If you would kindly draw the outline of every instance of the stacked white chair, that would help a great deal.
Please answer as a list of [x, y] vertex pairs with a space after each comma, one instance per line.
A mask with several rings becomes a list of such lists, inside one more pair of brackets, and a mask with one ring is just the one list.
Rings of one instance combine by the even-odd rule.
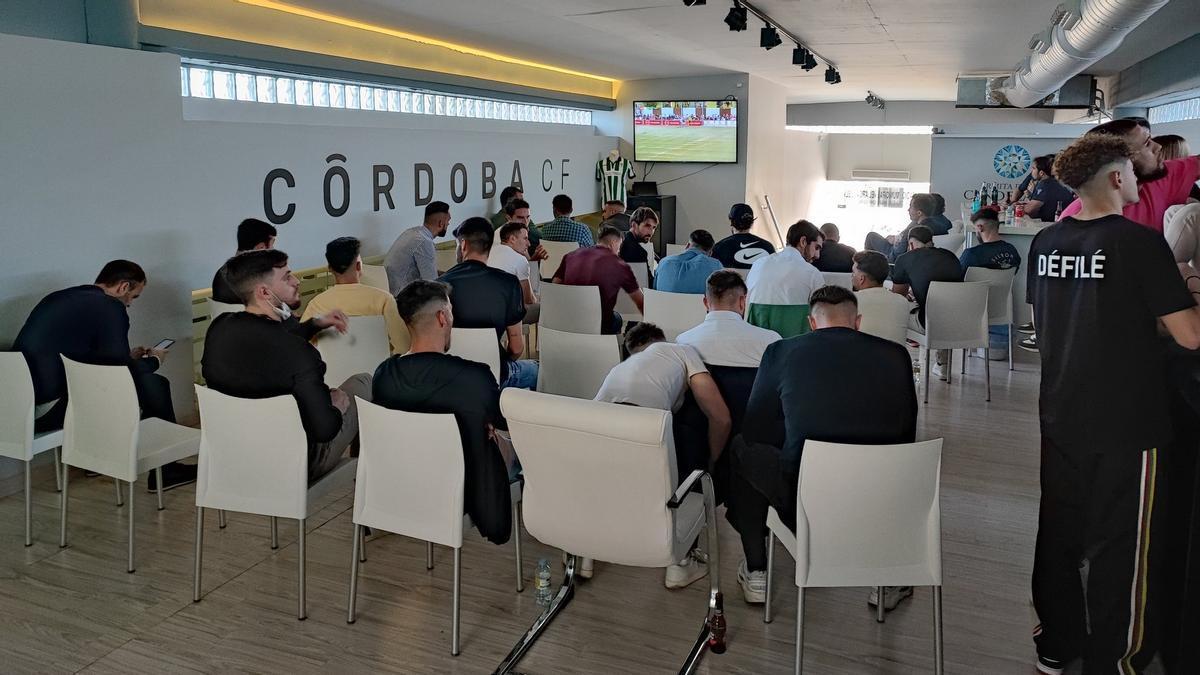
[[565, 332], [551, 329], [541, 329], [539, 333], [540, 362], [537, 392], [592, 400], [598, 392], [606, 376], [620, 361], [620, 348], [617, 335], [596, 335]]
[[[982, 348], [985, 354], [984, 362], [986, 383], [986, 400], [990, 402], [990, 370], [988, 330], [988, 306], [989, 284], [982, 282], [935, 282], [930, 283], [926, 301], [924, 331], [908, 330], [908, 338], [918, 343], [925, 351], [925, 373], [924, 402], [928, 404], [931, 363], [931, 351]], [[948, 382], [952, 371], [953, 351], [949, 351], [951, 357], [944, 366]]]
[[361, 283], [366, 286], [377, 288], [391, 293], [386, 268], [381, 265], [370, 265], [364, 264], [362, 270]]
[[654, 248], [654, 244], [651, 242], [645, 242], [640, 244], [640, 245], [647, 253], [648, 266], [651, 273], [656, 272], [657, 266], [657, 254]]
[[471, 361], [482, 363], [489, 366], [494, 377], [499, 384], [500, 372], [500, 357], [496, 331], [490, 328], [460, 328], [454, 327], [452, 331], [451, 342], [449, 353]]
[[667, 256], [677, 255], [685, 251], [687, 247], [685, 244], [666, 244], [666, 250]]
[[569, 253], [579, 248], [578, 242], [563, 242], [542, 240], [541, 245], [549, 256], [546, 259], [540, 262], [539, 269], [543, 279], [552, 279], [554, 274], [558, 269], [563, 258]]
[[656, 325], [664, 331], [668, 341], [674, 341], [679, 335], [703, 322], [707, 311], [703, 303], [703, 294], [694, 294], [674, 293], [647, 289], [643, 291], [644, 297], [645, 320]]
[[[795, 560], [798, 592], [794, 673], [802, 672], [805, 588], [875, 586], [879, 595], [877, 620], [883, 622], [883, 586], [932, 586], [935, 629], [935, 672], [943, 673], [943, 642], [941, 604], [940, 473], [942, 438], [910, 444], [877, 446], [836, 444], [809, 440], [804, 444], [797, 488], [796, 533], [789, 530], [773, 507], [768, 512], [768, 579], [764, 621], [770, 623], [774, 544], [777, 537]], [[852, 490], [845, 489], [848, 481], [856, 485]]]
[[541, 316], [539, 322], [539, 330], [547, 329], [586, 334], [601, 334], [601, 306], [598, 286], [576, 286], [548, 283], [541, 286]]
[[199, 440], [199, 461], [197, 478], [193, 602], [200, 602], [201, 592], [204, 509], [216, 509], [271, 517], [272, 547], [276, 548], [276, 518], [289, 518], [298, 520], [298, 619], [306, 619], [306, 520], [317, 503], [335, 490], [346, 488], [354, 481], [357, 459], [344, 459], [331, 471], [310, 485], [308, 475], [308, 443], [294, 396], [288, 395], [253, 400], [234, 397], [196, 385], [202, 428]]
[[140, 419], [140, 410], [134, 383], [128, 367], [83, 364], [63, 356], [68, 392], [68, 401], [63, 430], [61, 496], [60, 547], [67, 547], [67, 526], [69, 470], [71, 466], [128, 482], [128, 572], [135, 572], [134, 505], [134, 488], [138, 475], [152, 470], [156, 471], [158, 509], [163, 510], [162, 466], [197, 454], [201, 431], [156, 418]]
[[359, 373], [373, 374], [378, 366], [390, 356], [390, 346], [383, 316], [357, 316], [349, 318], [347, 333], [343, 334], [332, 328], [322, 331], [317, 338], [317, 348], [326, 366], [325, 382], [330, 387], [338, 387], [350, 377]]
[[54, 449], [54, 457], [56, 481], [61, 491], [61, 474], [58, 467], [59, 461], [58, 449], [63, 443], [63, 430], [57, 430], [40, 433], [35, 433], [35, 395], [30, 372], [24, 356], [21, 352], [0, 352], [0, 411], [0, 457], [7, 457], [22, 461], [24, 465], [24, 514], [25, 546], [32, 546], [32, 461], [38, 454]]
[[935, 247], [948, 250], [957, 256], [961, 254], [962, 249], [965, 242], [965, 234], [959, 233], [950, 233], [943, 235], [937, 235], [933, 236], [933, 242]]
[[853, 290], [852, 273], [823, 272], [824, 282], [827, 285], [833, 285], [842, 287], [848, 290]]
[[1010, 370], [1014, 369], [1015, 332], [1013, 309], [1012, 291], [1017, 269], [995, 270], [977, 267], [969, 267], [964, 280], [974, 282], [985, 282], [989, 284], [988, 305], [988, 325], [1005, 325], [1008, 329], [1009, 340], [1008, 353]]

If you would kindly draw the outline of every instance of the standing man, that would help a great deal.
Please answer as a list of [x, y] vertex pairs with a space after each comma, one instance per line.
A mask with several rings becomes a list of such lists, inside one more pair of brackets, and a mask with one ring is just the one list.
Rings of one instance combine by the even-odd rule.
[[1158, 450], [1171, 440], [1165, 348], [1156, 331], [1159, 321], [1184, 349], [1200, 348], [1200, 317], [1192, 296], [1200, 293], [1196, 279], [1181, 281], [1171, 251], [1160, 234], [1125, 217], [1139, 198], [1135, 151], [1122, 136], [1088, 133], [1056, 156], [1053, 173], [1080, 196], [1080, 209], [1038, 233], [1031, 245], [1027, 300], [1033, 304], [1042, 360], [1040, 408], [1041, 450], [1041, 500], [1032, 584], [1034, 605], [1041, 623], [1034, 631], [1039, 673], [1056, 674], [1081, 657], [1085, 673], [1142, 673], [1157, 651], [1159, 630], [1155, 618], [1161, 537], [1151, 534], [1152, 522], [1162, 522]]
[[801, 220], [791, 226], [787, 232], [786, 245], [781, 251], [756, 259], [746, 279], [749, 290], [747, 320], [751, 324], [774, 331], [785, 338], [800, 335], [808, 331], [809, 298], [815, 290], [825, 285], [823, 275], [811, 264], [820, 257], [823, 237], [817, 227], [807, 220]]
[[649, 253], [642, 245], [649, 243], [653, 237], [659, 221], [657, 213], [650, 207], [643, 206], [636, 209], [630, 216], [630, 222], [628, 230], [623, 239], [619, 252], [620, 258], [631, 265], [638, 264], [649, 265]]
[[449, 205], [441, 201], [433, 201], [426, 206], [423, 225], [411, 228], [401, 233], [390, 248], [385, 257], [384, 264], [388, 277], [390, 290], [393, 295], [397, 294], [405, 285], [417, 279], [434, 280], [437, 276], [435, 239], [445, 235], [451, 218]]
[[752, 209], [748, 204], [740, 203], [732, 206], [728, 216], [732, 234], [716, 243], [712, 255], [719, 260], [725, 268], [748, 270], [755, 261], [775, 253], [775, 246], [770, 242], [749, 232], [756, 218]]
[[820, 229], [824, 239], [821, 254], [813, 264], [820, 272], [843, 273], [851, 273], [855, 249], [849, 246], [840, 243], [840, 231], [835, 223], [825, 223]]
[[1037, 181], [1032, 191], [1028, 202], [1024, 208], [1025, 214], [1031, 218], [1036, 218], [1043, 222], [1055, 222], [1056, 216], [1076, 198], [1074, 192], [1059, 182], [1052, 174], [1052, 166], [1055, 158], [1054, 154], [1034, 158], [1034, 169], [1032, 174]]
[[[273, 249], [276, 242], [277, 231], [274, 226], [261, 220], [253, 218], [247, 218], [240, 223], [237, 229], [237, 253], [253, 250]], [[215, 274], [212, 284], [212, 299], [227, 304], [240, 304], [240, 299], [224, 278], [224, 265]]]
[[570, 217], [573, 211], [573, 201], [568, 195], [560, 194], [554, 197], [552, 201], [554, 220], [542, 226], [541, 238], [548, 241], [569, 242], [577, 242], [580, 248], [587, 248], [595, 245], [591, 230], [585, 225], [575, 220]]

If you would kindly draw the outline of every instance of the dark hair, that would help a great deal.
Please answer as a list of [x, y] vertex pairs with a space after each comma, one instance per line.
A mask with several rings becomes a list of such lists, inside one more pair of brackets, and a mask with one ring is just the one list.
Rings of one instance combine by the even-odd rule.
[[700, 249], [706, 252], [711, 251], [715, 243], [714, 237], [706, 230], [700, 229], [692, 232], [689, 237], [690, 242]]
[[665, 341], [666, 337], [664, 331], [653, 323], [641, 322], [626, 331], [624, 339], [624, 346], [627, 352], [631, 354], [644, 347], [655, 342]]
[[344, 274], [354, 263], [361, 251], [361, 241], [354, 237], [340, 237], [328, 243], [324, 254], [329, 267], [334, 274]]
[[253, 250], [258, 244], [269, 244], [272, 237], [277, 236], [277, 229], [271, 224], [255, 218], [247, 218], [240, 222], [237, 229], [237, 251]]
[[915, 239], [925, 245], [930, 245], [933, 241], [933, 235], [931, 229], [926, 226], [919, 225], [912, 228], [909, 232], [908, 239]]
[[507, 206], [508, 202], [514, 198], [517, 193], [523, 193], [523, 190], [519, 187], [515, 185], [511, 185], [502, 189], [499, 197], [499, 201], [502, 209]]
[[395, 297], [398, 312], [405, 323], [411, 326], [417, 316], [430, 304], [436, 302], [443, 304], [449, 304], [450, 300], [451, 287], [443, 282], [417, 279], [409, 283]]
[[619, 205], [623, 207], [626, 205], [622, 200], [616, 199], [612, 199], [607, 201], [603, 204], [606, 206], [615, 205]]
[[288, 254], [276, 249], [244, 251], [227, 260], [223, 269], [226, 281], [234, 292], [247, 305], [253, 298], [254, 287], [275, 270], [288, 264]]
[[824, 237], [830, 239], [836, 239], [840, 238], [840, 232], [836, 224], [829, 222], [823, 224], [819, 229]]
[[493, 227], [486, 218], [476, 216], [466, 219], [455, 231], [455, 236], [461, 241], [466, 241], [468, 250], [483, 255], [489, 252], [494, 242], [495, 235]]
[[935, 211], [936, 203], [934, 199], [930, 194], [924, 193], [915, 193], [911, 199], [911, 207], [928, 216], [935, 215]]
[[934, 202], [934, 215], [940, 215], [944, 214], [946, 206], [945, 198], [941, 194], [935, 193], [929, 193]]
[[450, 210], [449, 204], [442, 201], [433, 201], [428, 204], [425, 209], [424, 214], [425, 221], [428, 221], [432, 216], [443, 213], [448, 214]]
[[559, 194], [553, 197], [552, 202], [553, 211], [556, 215], [561, 214], [570, 214], [573, 210], [573, 203], [571, 197], [565, 194]]
[[1121, 136], [1088, 133], [1079, 138], [1058, 154], [1054, 163], [1054, 175], [1063, 183], [1075, 190], [1087, 182], [1103, 168], [1118, 161], [1131, 159], [1131, 149]]
[[135, 285], [145, 283], [147, 278], [143, 269], [138, 264], [128, 260], [118, 259], [106, 263], [96, 277], [95, 284], [107, 286], [115, 286], [123, 282], [128, 282]]
[[503, 209], [505, 214], [510, 217], [514, 215], [516, 210], [523, 208], [527, 209], [531, 207], [526, 200], [519, 198], [512, 198], [506, 202]]
[[1055, 156], [1051, 154], [1034, 158], [1033, 162], [1036, 169], [1040, 172], [1051, 175], [1053, 163]]
[[748, 288], [743, 277], [735, 271], [723, 269], [710, 274], [706, 282], [705, 294], [711, 302], [722, 302], [729, 293], [737, 291], [744, 295], [748, 293]]
[[609, 240], [614, 238], [619, 239], [623, 238], [624, 235], [620, 229], [612, 225], [603, 225], [600, 229], [596, 237], [596, 241], [599, 242]]
[[1145, 118], [1137, 117], [1127, 117], [1108, 122], [1097, 126], [1087, 131], [1085, 135], [1106, 135], [1123, 137], [1140, 127], [1150, 130], [1150, 124]]
[[648, 206], [640, 206], [633, 211], [630, 215], [630, 220], [631, 224], [639, 224], [647, 220], [654, 220], [657, 224], [660, 220], [658, 215], [654, 209]]
[[888, 277], [890, 270], [888, 261], [886, 256], [879, 252], [872, 250], [863, 250], [855, 253], [852, 257], [853, 264], [862, 272], [877, 283], [882, 284]]
[[805, 220], [800, 220], [789, 227], [786, 237], [786, 242], [789, 247], [797, 247], [802, 239], [806, 240], [811, 244], [823, 236], [815, 225], [809, 221]]
[[998, 214], [995, 210], [988, 208], [984, 208], [973, 213], [970, 219], [971, 224], [977, 222], [975, 221], [984, 220], [999, 223], [999, 218]]
[[517, 222], [509, 222], [502, 226], [498, 231], [499, 240], [502, 242], [507, 242], [509, 238], [516, 235], [520, 230], [528, 230], [528, 226], [526, 224]]
[[837, 306], [847, 302], [857, 308], [857, 298], [853, 292], [841, 286], [835, 285], [826, 285], [815, 290], [811, 295], [808, 302], [810, 309], [814, 309], [819, 304]]

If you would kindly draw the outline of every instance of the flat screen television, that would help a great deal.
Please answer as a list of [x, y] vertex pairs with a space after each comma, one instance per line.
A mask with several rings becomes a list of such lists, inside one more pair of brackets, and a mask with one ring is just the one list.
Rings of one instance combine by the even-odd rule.
[[641, 162], [714, 163], [738, 163], [738, 105], [735, 99], [719, 100], [669, 101], [637, 101], [633, 102], [634, 128], [634, 160]]

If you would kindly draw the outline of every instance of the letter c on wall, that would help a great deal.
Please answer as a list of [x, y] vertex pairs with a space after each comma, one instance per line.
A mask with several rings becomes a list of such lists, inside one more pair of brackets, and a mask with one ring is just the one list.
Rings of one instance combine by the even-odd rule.
[[281, 168], [277, 168], [270, 171], [265, 177], [263, 185], [263, 200], [265, 217], [273, 224], [278, 225], [286, 223], [294, 216], [296, 207], [294, 202], [289, 202], [283, 213], [277, 213], [274, 209], [272, 190], [275, 180], [283, 179], [288, 188], [294, 188], [296, 184], [293, 174], [288, 170]]

